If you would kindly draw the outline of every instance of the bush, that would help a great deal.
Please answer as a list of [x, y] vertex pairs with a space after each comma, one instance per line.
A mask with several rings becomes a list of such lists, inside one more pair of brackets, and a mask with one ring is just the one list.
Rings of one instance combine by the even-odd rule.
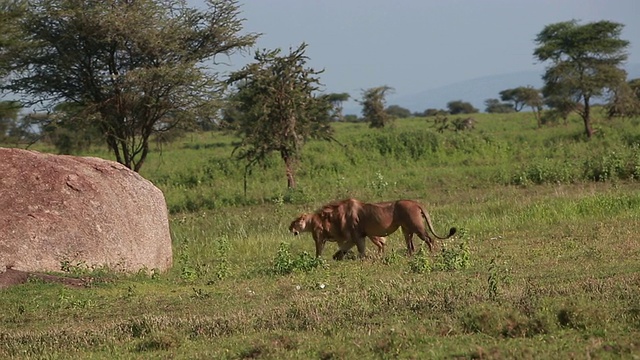
[[437, 259], [435, 266], [435, 270], [450, 271], [459, 270], [468, 268], [470, 265], [470, 251], [467, 243], [463, 241], [459, 243], [457, 248], [449, 248], [444, 245]]
[[273, 263], [273, 270], [275, 274], [282, 275], [290, 274], [295, 271], [309, 272], [319, 267], [321, 267], [325, 264], [323, 258], [318, 258], [306, 252], [302, 252], [297, 258], [294, 258], [290, 251], [290, 244], [281, 242], [278, 248], [275, 259]]
[[419, 249], [419, 250], [409, 261], [409, 265], [410, 269], [413, 273], [422, 274], [429, 273], [432, 271], [432, 267], [430, 258], [429, 254], [425, 251], [424, 247]]
[[639, 147], [634, 147], [627, 155], [620, 152], [613, 151], [607, 154], [602, 155], [598, 158], [587, 159], [583, 165], [585, 179], [593, 181], [605, 181], [619, 179], [636, 179], [640, 178], [640, 154]]

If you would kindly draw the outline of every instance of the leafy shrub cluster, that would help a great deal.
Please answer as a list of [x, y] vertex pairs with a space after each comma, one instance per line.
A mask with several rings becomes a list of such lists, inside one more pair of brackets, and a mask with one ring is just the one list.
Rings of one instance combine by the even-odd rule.
[[604, 154], [595, 155], [577, 164], [571, 159], [558, 160], [548, 159], [530, 162], [516, 170], [511, 177], [510, 184], [515, 185], [524, 185], [554, 183], [573, 183], [579, 181], [594, 181], [599, 182], [615, 180], [640, 180], [640, 147], [635, 146], [630, 148], [623, 148], [619, 151], [614, 151]]
[[289, 274], [295, 271], [309, 272], [326, 264], [322, 258], [317, 258], [305, 251], [300, 254], [297, 258], [290, 252], [290, 244], [282, 242], [279, 245], [273, 264], [273, 273], [280, 275], [284, 275]]
[[465, 269], [471, 265], [470, 254], [470, 250], [466, 241], [461, 241], [457, 247], [453, 247], [443, 246], [440, 253], [433, 259], [423, 246], [409, 260], [409, 267], [412, 272], [420, 274], [427, 273], [434, 271], [453, 271]]
[[391, 156], [397, 159], [403, 159], [408, 158], [413, 160], [417, 160], [429, 154], [438, 151], [440, 144], [439, 136], [434, 132], [427, 130], [420, 130], [416, 131], [389, 131], [372, 133], [368, 133], [360, 139], [356, 140], [355, 147], [358, 148], [376, 152], [382, 156]]
[[613, 152], [586, 160], [583, 166], [585, 180], [597, 181], [620, 180], [640, 179], [640, 146], [635, 146], [623, 153]]

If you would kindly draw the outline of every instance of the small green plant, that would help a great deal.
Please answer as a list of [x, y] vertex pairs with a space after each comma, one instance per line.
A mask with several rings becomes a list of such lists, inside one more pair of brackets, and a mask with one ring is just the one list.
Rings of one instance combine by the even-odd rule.
[[281, 242], [278, 247], [275, 260], [273, 265], [273, 269], [276, 274], [284, 275], [293, 272], [294, 268], [294, 262], [291, 255], [290, 248], [290, 244], [283, 242]]
[[466, 240], [459, 243], [457, 248], [450, 248], [443, 245], [441, 252], [438, 256], [435, 267], [437, 270], [446, 271], [452, 271], [464, 269], [470, 267], [470, 251]]
[[349, 193], [346, 184], [346, 178], [343, 176], [338, 176], [335, 181], [336, 197], [342, 198], [348, 196]]
[[497, 269], [496, 265], [495, 258], [492, 258], [489, 265], [487, 282], [488, 288], [487, 288], [489, 300], [496, 301], [498, 294], [498, 278]]
[[68, 292], [65, 288], [62, 288], [58, 295], [58, 302], [57, 306], [61, 309], [71, 309], [75, 310], [92, 308], [97, 306], [96, 302], [90, 299], [86, 298], [80, 298], [76, 297], [73, 293]]
[[418, 251], [409, 261], [410, 270], [414, 273], [423, 274], [432, 272], [432, 267], [430, 257], [422, 246]]
[[189, 249], [188, 244], [185, 244], [179, 257], [180, 271], [180, 277], [182, 280], [191, 282], [196, 280], [198, 276], [196, 269], [192, 266], [188, 252]]
[[290, 244], [282, 242], [279, 246], [276, 255], [273, 266], [273, 269], [276, 274], [285, 275], [291, 273], [296, 270], [308, 272], [318, 267], [322, 267], [326, 264], [322, 258], [316, 258], [307, 252], [303, 252], [296, 258], [294, 258], [290, 251]]
[[317, 258], [304, 250], [294, 262], [294, 269], [303, 271], [304, 272], [308, 272], [316, 268], [324, 265], [323, 258]]
[[382, 260], [383, 264], [387, 265], [391, 265], [397, 263], [402, 257], [397, 250], [386, 253]]
[[281, 217], [284, 213], [285, 198], [283, 194], [281, 193], [271, 199], [275, 209], [275, 213]]
[[229, 240], [227, 236], [223, 236], [216, 242], [215, 257], [217, 261], [215, 272], [217, 279], [221, 280], [225, 278], [230, 275], [229, 265], [228, 260], [228, 255], [230, 248], [230, 244]]
[[374, 174], [374, 179], [370, 181], [370, 186], [374, 191], [375, 195], [380, 196], [382, 195], [387, 188], [389, 184], [387, 181], [385, 181], [384, 177], [380, 171], [376, 171], [375, 176]]

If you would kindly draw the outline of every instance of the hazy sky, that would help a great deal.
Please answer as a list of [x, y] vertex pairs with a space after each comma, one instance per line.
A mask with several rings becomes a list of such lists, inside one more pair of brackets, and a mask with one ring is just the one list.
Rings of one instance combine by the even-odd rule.
[[[306, 54], [310, 57], [309, 65], [317, 69], [326, 69], [321, 78], [327, 92], [346, 92], [359, 99], [362, 89], [384, 85], [395, 88], [395, 96], [404, 96], [461, 81], [491, 75], [530, 70], [544, 69], [544, 65], [536, 63], [532, 55], [535, 35], [547, 24], [574, 19], [583, 22], [607, 20], [623, 23], [625, 27], [621, 37], [631, 42], [628, 62], [640, 63], [640, 0], [252, 0], [240, 0], [242, 15], [245, 19], [245, 31], [262, 33], [256, 47], [269, 49], [280, 48], [287, 52], [304, 41], [309, 44]], [[240, 67], [253, 58], [230, 58], [235, 67]], [[201, 4], [204, 0], [188, 0], [192, 4]]]

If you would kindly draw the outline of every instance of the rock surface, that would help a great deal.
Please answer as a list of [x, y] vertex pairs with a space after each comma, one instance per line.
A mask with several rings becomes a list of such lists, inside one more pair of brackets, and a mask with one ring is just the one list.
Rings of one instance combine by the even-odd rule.
[[117, 271], [135, 272], [142, 269], [164, 271], [172, 266], [172, 252], [166, 203], [162, 192], [149, 181], [118, 163], [97, 158], [54, 155], [18, 149], [0, 148], [0, 272], [6, 267], [23, 271], [61, 271], [63, 266], [107, 267]]

